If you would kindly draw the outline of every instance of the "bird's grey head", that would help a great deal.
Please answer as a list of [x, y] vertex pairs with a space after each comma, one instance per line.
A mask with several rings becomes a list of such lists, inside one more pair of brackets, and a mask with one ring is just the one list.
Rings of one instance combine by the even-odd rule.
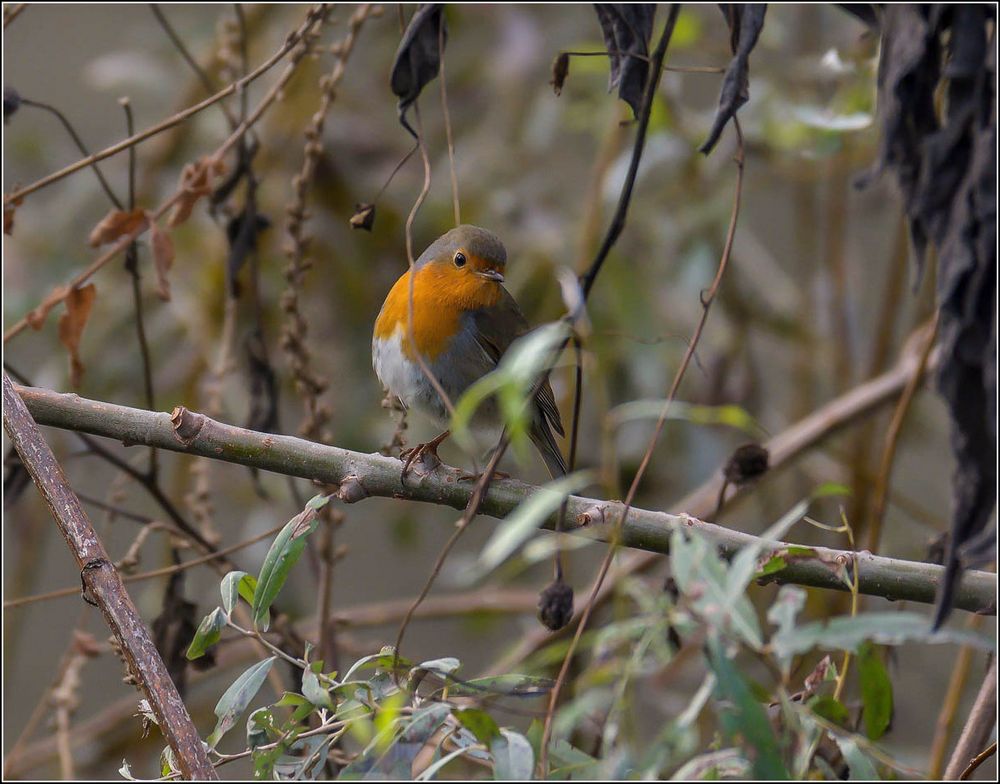
[[485, 267], [503, 272], [507, 259], [506, 250], [501, 240], [493, 233], [483, 228], [471, 225], [461, 225], [444, 234], [428, 247], [416, 262], [417, 267], [436, 260], [452, 262], [456, 253], [461, 252], [481, 263]]

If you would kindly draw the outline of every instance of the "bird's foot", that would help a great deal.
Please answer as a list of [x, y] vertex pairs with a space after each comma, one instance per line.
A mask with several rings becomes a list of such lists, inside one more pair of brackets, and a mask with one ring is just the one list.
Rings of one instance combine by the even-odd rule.
[[442, 463], [437, 453], [438, 446], [450, 435], [450, 431], [446, 431], [430, 441], [421, 443], [400, 453], [400, 459], [404, 461], [401, 475], [401, 481], [405, 481], [407, 475], [410, 471], [412, 465], [417, 462], [425, 466], [428, 472], [434, 470]]

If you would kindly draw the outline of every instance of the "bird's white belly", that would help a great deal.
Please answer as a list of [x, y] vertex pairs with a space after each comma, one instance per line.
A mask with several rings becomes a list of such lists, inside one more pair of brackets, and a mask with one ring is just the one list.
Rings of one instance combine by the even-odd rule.
[[406, 408], [415, 408], [439, 421], [443, 419], [439, 398], [418, 363], [411, 360], [404, 354], [402, 346], [403, 329], [398, 327], [389, 339], [373, 340], [373, 366], [380, 381], [389, 392], [399, 398]]

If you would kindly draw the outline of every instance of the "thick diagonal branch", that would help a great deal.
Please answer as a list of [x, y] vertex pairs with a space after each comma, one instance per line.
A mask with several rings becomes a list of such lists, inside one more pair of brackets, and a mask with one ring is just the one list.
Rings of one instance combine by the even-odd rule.
[[216, 772], [205, 752], [203, 744], [155, 646], [149, 633], [81, 505], [68, 483], [64, 473], [6, 373], [3, 377], [3, 424], [17, 451], [50, 509], [81, 570], [82, 579], [119, 643], [131, 672], [138, 680], [167, 742], [173, 751], [182, 774], [188, 779], [217, 780]]

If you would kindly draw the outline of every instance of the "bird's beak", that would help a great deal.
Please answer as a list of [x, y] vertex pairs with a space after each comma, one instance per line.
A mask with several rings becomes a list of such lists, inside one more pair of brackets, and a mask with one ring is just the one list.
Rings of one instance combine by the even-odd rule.
[[490, 269], [476, 272], [476, 274], [484, 278], [500, 283], [504, 282], [504, 275], [498, 271]]

